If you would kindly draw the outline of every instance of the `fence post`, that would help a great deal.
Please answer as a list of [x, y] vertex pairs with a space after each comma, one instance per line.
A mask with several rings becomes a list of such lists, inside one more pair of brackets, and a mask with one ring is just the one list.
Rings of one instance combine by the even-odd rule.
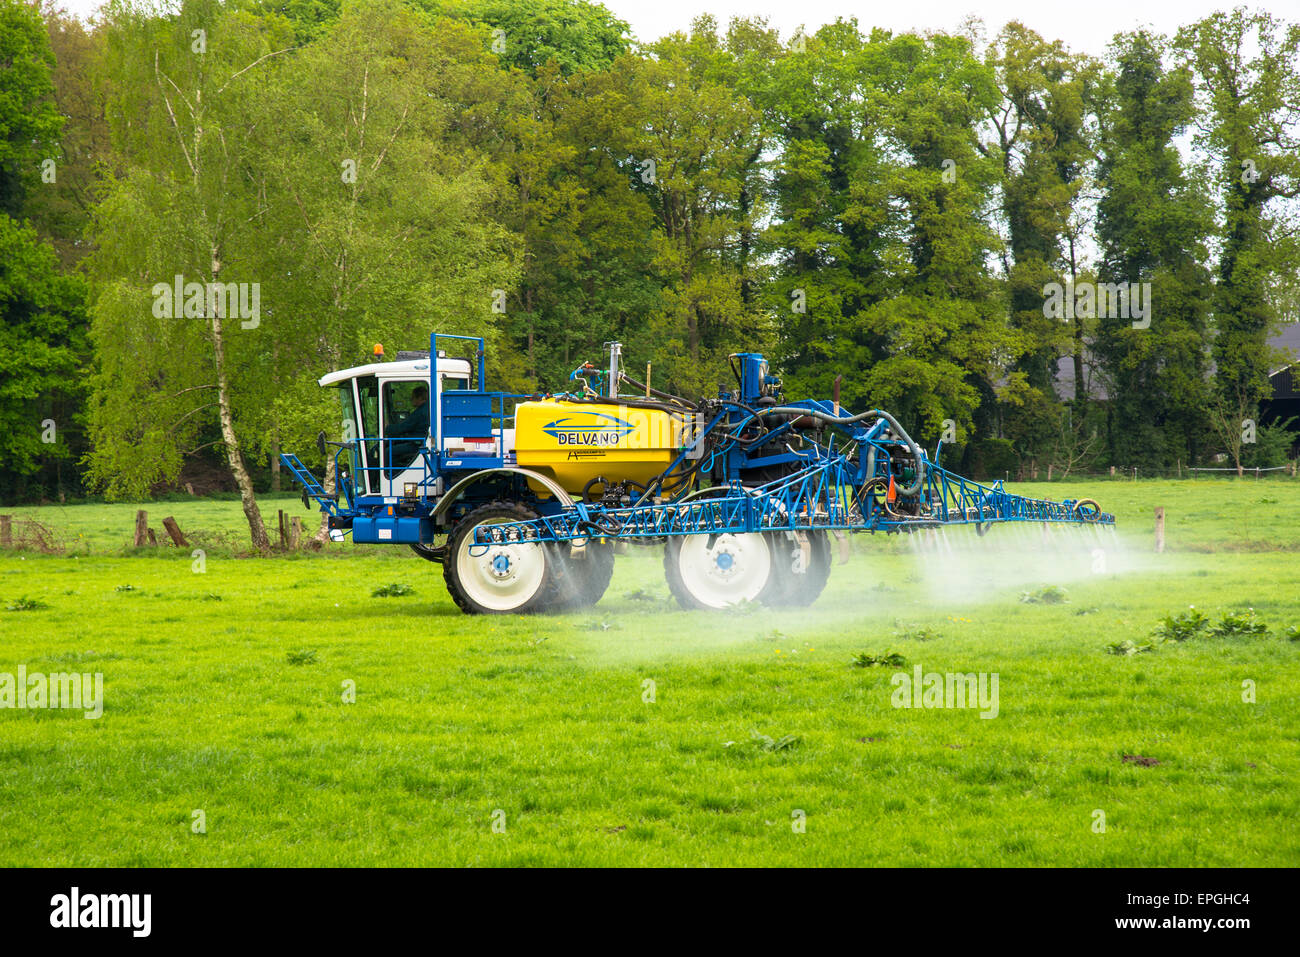
[[1165, 511], [1164, 507], [1155, 507], [1154, 511], [1155, 519], [1155, 549], [1156, 553], [1163, 553], [1165, 546]]
[[173, 542], [178, 547], [186, 548], [190, 547], [173, 516], [168, 516], [163, 519], [163, 525], [165, 530]]
[[148, 537], [148, 526], [147, 511], [138, 509], [136, 517], [133, 543], [134, 547], [142, 547], [147, 543]]
[[0, 547], [7, 548], [11, 547], [12, 543], [12, 520], [10, 515], [0, 515]]

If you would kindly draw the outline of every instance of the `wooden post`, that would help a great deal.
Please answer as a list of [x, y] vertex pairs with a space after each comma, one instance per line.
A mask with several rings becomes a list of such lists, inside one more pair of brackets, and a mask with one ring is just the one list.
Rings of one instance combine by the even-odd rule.
[[290, 527], [290, 536], [289, 545], [291, 549], [296, 550], [300, 547], [302, 531], [302, 524], [300, 516], [296, 515], [292, 517]]
[[174, 544], [179, 547], [188, 548], [189, 544], [182, 533], [173, 517], [169, 516], [163, 519], [163, 524], [164, 528]]
[[148, 541], [150, 546], [156, 547], [158, 543], [156, 533], [152, 528], [148, 528], [147, 533]]
[[281, 549], [286, 548], [288, 535], [286, 524], [286, 516], [284, 510], [278, 510], [278, 526]]
[[1115, 477], [1116, 471], [1116, 467], [1112, 465], [1109, 470], [1111, 478]]
[[1163, 553], [1165, 546], [1165, 511], [1164, 507], [1155, 507], [1154, 511], [1155, 519], [1155, 551], [1158, 553]]
[[134, 547], [143, 547], [146, 543], [148, 536], [148, 524], [147, 511], [138, 509], [136, 517], [135, 528], [133, 542]]
[[0, 515], [0, 547], [7, 548], [12, 547], [12, 519], [10, 515]]

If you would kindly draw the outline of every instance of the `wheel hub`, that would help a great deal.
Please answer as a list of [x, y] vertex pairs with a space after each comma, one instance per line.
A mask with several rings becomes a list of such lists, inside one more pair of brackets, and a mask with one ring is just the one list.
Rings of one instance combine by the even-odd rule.
[[696, 601], [707, 607], [724, 608], [742, 601], [754, 601], [768, 581], [772, 568], [772, 554], [763, 535], [758, 533], [727, 534], [715, 537], [702, 535], [685, 536], [677, 555], [682, 583]]

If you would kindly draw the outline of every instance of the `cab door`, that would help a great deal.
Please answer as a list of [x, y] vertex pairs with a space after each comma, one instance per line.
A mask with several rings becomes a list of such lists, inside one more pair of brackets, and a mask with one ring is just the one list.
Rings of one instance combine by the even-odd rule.
[[379, 404], [381, 434], [384, 440], [379, 445], [380, 470], [380, 494], [386, 497], [401, 497], [407, 483], [423, 484], [428, 475], [422, 450], [430, 447], [430, 405], [428, 395], [429, 379], [422, 377], [405, 379], [384, 379], [380, 381]]

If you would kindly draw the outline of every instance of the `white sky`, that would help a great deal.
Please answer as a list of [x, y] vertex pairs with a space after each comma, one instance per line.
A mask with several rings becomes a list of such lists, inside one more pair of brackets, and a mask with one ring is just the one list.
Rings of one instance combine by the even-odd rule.
[[[638, 39], [651, 40], [675, 30], [687, 30], [693, 17], [707, 10], [724, 26], [732, 16], [763, 16], [787, 38], [802, 24], [808, 32], [839, 17], [856, 17], [864, 32], [877, 25], [898, 32], [910, 30], [953, 29], [970, 13], [983, 19], [991, 35], [1008, 20], [1018, 19], [1049, 39], [1061, 39], [1070, 49], [1100, 56], [1115, 33], [1147, 24], [1166, 34], [1217, 9], [1225, 10], [1245, 0], [998, 0], [923, 0], [864, 3], [850, 0], [654, 0], [602, 0], [607, 7], [630, 24]], [[1282, 19], [1300, 20], [1300, 0], [1253, 0], [1248, 7], [1267, 10]], [[62, 0], [70, 11], [83, 16], [97, 7], [101, 0]]]
[[[982, 18], [990, 35], [1010, 20], [1019, 20], [1049, 39], [1060, 39], [1071, 49], [1099, 56], [1116, 33], [1147, 25], [1167, 34], [1216, 10], [1227, 10], [1242, 0], [1081, 0], [922, 0], [918, 2], [853, 2], [849, 0], [704, 0], [696, 4], [670, 0], [657, 3], [641, 0], [604, 0], [604, 4], [629, 23], [639, 38], [650, 39], [687, 26], [698, 10], [708, 9], [723, 25], [733, 16], [763, 16], [787, 38], [802, 24], [808, 32], [839, 17], [856, 17], [864, 33], [877, 25], [896, 32], [955, 29], [968, 14]], [[1275, 16], [1293, 20], [1300, 16], [1300, 0], [1257, 0], [1247, 6], [1272, 12]]]

